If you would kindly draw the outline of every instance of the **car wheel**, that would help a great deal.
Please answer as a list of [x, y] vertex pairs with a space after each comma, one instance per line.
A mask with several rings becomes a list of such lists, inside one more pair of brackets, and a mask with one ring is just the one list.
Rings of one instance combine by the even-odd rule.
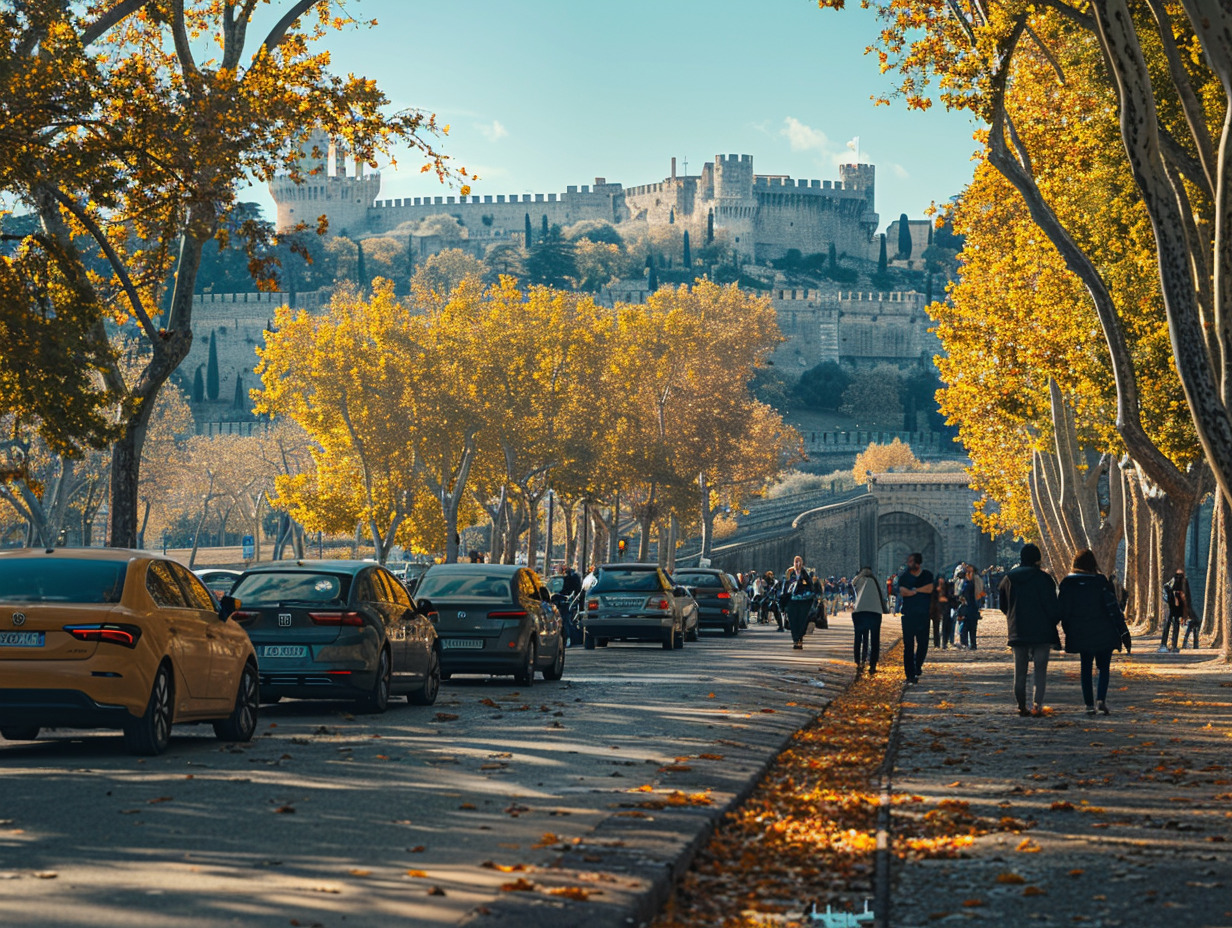
[[699, 640], [699, 626], [694, 626], [691, 630], [686, 633], [686, 641], [695, 642]]
[[519, 686], [528, 687], [533, 685], [537, 658], [537, 648], [536, 643], [533, 638], [528, 644], [523, 664], [514, 676], [515, 681]]
[[606, 648], [609, 643], [609, 639], [605, 638], [599, 638], [596, 642], [596, 646], [600, 648]]
[[246, 664], [239, 682], [235, 704], [231, 714], [225, 719], [214, 722], [213, 727], [216, 737], [222, 741], [246, 742], [251, 740], [256, 730], [259, 707], [259, 683], [256, 669], [250, 664]]
[[596, 646], [596, 639], [594, 635], [588, 632], [584, 632], [583, 639], [583, 648], [586, 650], [593, 650]]
[[9, 726], [0, 728], [0, 737], [10, 741], [31, 741], [36, 740], [40, 732], [39, 726]]
[[430, 651], [428, 667], [423, 685], [408, 695], [408, 701], [413, 704], [429, 706], [434, 704], [439, 693], [441, 679], [440, 662], [439, 654], [435, 648]]
[[358, 702], [359, 706], [363, 711], [371, 713], [383, 713], [388, 706], [391, 682], [391, 670], [389, 652], [382, 649], [378, 665], [377, 676], [371, 691], [363, 696]]
[[673, 626], [667, 633], [662, 642], [662, 648], [666, 650], [673, 650], [677, 647], [676, 642], [677, 638], [675, 629]]
[[682, 628], [680, 632], [675, 636], [674, 649], [683, 649], [687, 635], [686, 631]]
[[723, 633], [725, 637], [733, 637], [736, 633], [736, 626], [733, 624], [729, 624], [724, 626]]
[[561, 679], [563, 675], [565, 660], [565, 649], [563, 639], [558, 646], [558, 652], [555, 660], [551, 666], [543, 671], [544, 680], [556, 681]]
[[173, 713], [173, 687], [169, 667], [165, 664], [160, 666], [156, 674], [147, 706], [141, 718], [126, 722], [123, 731], [126, 746], [131, 754], [149, 756], [161, 754], [169, 744]]

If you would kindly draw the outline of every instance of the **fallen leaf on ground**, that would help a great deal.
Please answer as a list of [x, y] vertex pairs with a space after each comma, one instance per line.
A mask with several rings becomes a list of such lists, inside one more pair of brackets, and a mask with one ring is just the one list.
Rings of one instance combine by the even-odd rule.
[[586, 901], [593, 891], [587, 890], [580, 887], [567, 886], [554, 888], [547, 890], [548, 894], [566, 898], [577, 901]]
[[996, 882], [1005, 885], [1020, 885], [1026, 882], [1025, 878], [1018, 874], [1010, 872], [1003, 872], [996, 877]]
[[428, 876], [426, 871], [415, 869], [410, 869], [406, 871], [406, 875], [415, 878], [427, 878]]
[[524, 878], [519, 877], [516, 881], [501, 884], [500, 889], [504, 892], [528, 892], [532, 891], [536, 888], [534, 883]]

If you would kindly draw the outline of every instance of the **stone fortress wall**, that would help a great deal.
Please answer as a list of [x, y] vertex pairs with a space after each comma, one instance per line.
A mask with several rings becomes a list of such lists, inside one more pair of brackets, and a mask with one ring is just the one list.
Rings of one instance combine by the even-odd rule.
[[299, 164], [300, 184], [284, 174], [269, 182], [277, 207], [277, 229], [284, 230], [302, 222], [315, 229], [321, 216], [328, 218], [328, 231], [358, 238], [383, 234], [441, 213], [453, 215], [469, 230], [472, 240], [522, 240], [528, 215], [536, 234], [545, 215], [550, 224], [565, 226], [584, 220], [603, 220], [611, 223], [644, 222], [653, 226], [680, 222], [700, 245], [711, 214], [716, 230], [726, 230], [738, 251], [749, 261], [766, 262], [796, 248], [804, 254], [825, 253], [832, 243], [839, 253], [862, 260], [876, 260], [875, 166], [868, 164], [841, 165], [839, 181], [798, 180], [782, 175], [756, 175], [752, 155], [718, 155], [696, 175], [678, 175], [673, 157], [670, 176], [659, 182], [627, 188], [598, 176], [593, 185], [568, 186], [564, 193], [452, 195], [379, 200], [380, 173], [368, 173], [357, 160], [348, 174], [348, 154], [319, 131], [308, 137]]
[[929, 330], [931, 322], [925, 311], [926, 297], [917, 291], [879, 292], [775, 288], [770, 294], [785, 341], [772, 356], [775, 365], [797, 374], [824, 361], [839, 361], [855, 367], [871, 367], [880, 363], [927, 362], [942, 350], [940, 340]]

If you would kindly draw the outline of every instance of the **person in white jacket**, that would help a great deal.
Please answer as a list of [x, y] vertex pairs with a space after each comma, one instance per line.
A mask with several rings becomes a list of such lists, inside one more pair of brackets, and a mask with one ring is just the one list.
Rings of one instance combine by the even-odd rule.
[[857, 677], [861, 676], [867, 666], [868, 675], [875, 675], [880, 649], [880, 632], [883, 615], [888, 612], [883, 586], [869, 566], [861, 567], [853, 582], [855, 597], [852, 609], [852, 617], [854, 632], [854, 653]]

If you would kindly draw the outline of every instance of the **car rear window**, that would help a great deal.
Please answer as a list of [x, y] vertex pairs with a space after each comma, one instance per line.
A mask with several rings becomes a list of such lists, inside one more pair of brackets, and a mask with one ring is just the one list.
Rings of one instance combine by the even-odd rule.
[[351, 576], [331, 573], [302, 571], [263, 571], [242, 576], [230, 594], [245, 606], [283, 602], [346, 603], [351, 580]]
[[0, 558], [0, 602], [19, 602], [118, 603], [121, 598], [128, 564], [122, 561], [49, 558]]
[[490, 599], [506, 602], [512, 599], [512, 577], [507, 574], [497, 574], [477, 571], [473, 572], [429, 571], [420, 581], [415, 592], [416, 597], [422, 599], [464, 598], [473, 599]]
[[716, 587], [723, 587], [722, 579], [717, 575], [702, 573], [678, 573], [674, 575], [674, 580], [677, 584], [687, 586]]
[[649, 592], [662, 591], [662, 586], [657, 571], [651, 570], [641, 570], [637, 571], [604, 569], [600, 573], [591, 592], [625, 591]]

